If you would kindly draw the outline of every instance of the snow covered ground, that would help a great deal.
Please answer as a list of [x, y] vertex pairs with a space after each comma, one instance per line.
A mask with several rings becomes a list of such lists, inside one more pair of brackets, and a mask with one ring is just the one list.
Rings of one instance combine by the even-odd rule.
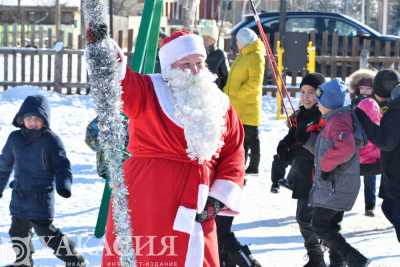
[[[90, 267], [100, 265], [103, 240], [95, 239], [93, 232], [104, 183], [96, 174], [95, 163], [95, 154], [84, 143], [86, 125], [95, 116], [94, 105], [90, 96], [62, 96], [32, 87], [25, 86], [11, 89], [0, 94], [0, 147], [3, 147], [8, 135], [13, 129], [11, 122], [25, 96], [33, 94], [43, 94], [48, 96], [51, 108], [51, 127], [62, 139], [72, 164], [74, 176], [73, 194], [69, 200], [56, 196], [56, 215], [54, 223], [76, 241], [79, 250], [87, 259]], [[262, 161], [259, 175], [248, 177], [243, 205], [243, 212], [235, 220], [234, 230], [243, 243], [249, 244], [256, 258], [265, 266], [271, 267], [275, 266], [294, 267], [303, 266], [306, 261], [302, 240], [295, 219], [295, 201], [291, 199], [289, 191], [282, 189], [280, 194], [270, 194], [270, 167], [277, 143], [286, 134], [287, 128], [284, 122], [275, 120], [275, 99], [265, 95], [263, 105], [264, 115], [261, 129]], [[363, 194], [360, 194], [354, 209], [346, 214], [343, 224], [343, 232], [350, 243], [373, 260], [370, 267], [400, 267], [400, 247], [392, 228], [378, 207], [375, 219], [363, 216]], [[0, 266], [13, 262], [14, 256], [8, 236], [10, 221], [8, 207], [11, 194], [10, 189], [6, 189], [0, 203]], [[54, 257], [51, 250], [43, 247], [38, 238], [34, 237], [35, 254], [33, 259], [38, 267], [63, 266], [62, 262]], [[377, 200], [380, 208], [381, 201]]]

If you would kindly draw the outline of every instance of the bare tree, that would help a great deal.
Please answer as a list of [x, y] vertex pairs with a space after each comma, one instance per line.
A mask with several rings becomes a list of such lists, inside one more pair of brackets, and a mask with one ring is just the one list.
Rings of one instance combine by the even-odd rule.
[[396, 35], [400, 35], [400, 4], [396, 5], [394, 5], [391, 11], [392, 22], [390, 26], [389, 24], [389, 33], [392, 34]]
[[143, 5], [139, 4], [137, 0], [113, 0], [113, 13], [114, 15], [127, 16], [131, 16], [143, 9]]
[[181, 4], [183, 11], [183, 23], [185, 28], [190, 30], [194, 28], [194, 25], [196, 17], [196, 12], [198, 9], [200, 4], [200, 0], [180, 0], [179, 3], [180, 4]]

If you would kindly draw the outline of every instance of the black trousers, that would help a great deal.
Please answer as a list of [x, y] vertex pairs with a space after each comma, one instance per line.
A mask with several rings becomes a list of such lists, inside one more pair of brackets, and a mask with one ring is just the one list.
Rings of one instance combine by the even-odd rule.
[[395, 229], [398, 240], [400, 243], [400, 203], [391, 199], [385, 198], [382, 203], [381, 207], [384, 214], [387, 219], [391, 222]]
[[[14, 250], [19, 253], [23, 253], [29, 256], [34, 252], [33, 244], [31, 240], [32, 236], [32, 228], [34, 229], [36, 234], [41, 238], [48, 247], [52, 249], [57, 257], [64, 260], [67, 255], [75, 254], [74, 250], [74, 246], [72, 242], [57, 228], [53, 224], [52, 220], [29, 220], [13, 216], [9, 233], [13, 246]], [[21, 257], [17, 254], [17, 260]]]
[[340, 224], [343, 219], [344, 211], [337, 211], [329, 209], [317, 207], [313, 208], [312, 226], [313, 230], [321, 240], [323, 244], [329, 248], [331, 256], [338, 257], [342, 259], [347, 259], [350, 254], [358, 253], [351, 245], [347, 243], [343, 236], [340, 233], [341, 228]]
[[246, 162], [250, 151], [250, 157], [249, 168], [259, 169], [258, 168], [260, 160], [260, 144], [258, 132], [258, 128], [259, 127], [255, 126], [244, 125], [244, 129], [245, 135], [244, 142], [245, 158]]
[[285, 178], [286, 170], [286, 169], [288, 166], [288, 164], [280, 159], [278, 155], [274, 155], [273, 162], [272, 160], [271, 174], [271, 178], [272, 184], [275, 186], [279, 186], [278, 181]]
[[321, 251], [320, 241], [312, 226], [313, 208], [308, 205], [307, 199], [297, 199], [296, 219], [298, 224], [299, 224], [299, 228], [304, 240], [304, 245], [307, 251]]

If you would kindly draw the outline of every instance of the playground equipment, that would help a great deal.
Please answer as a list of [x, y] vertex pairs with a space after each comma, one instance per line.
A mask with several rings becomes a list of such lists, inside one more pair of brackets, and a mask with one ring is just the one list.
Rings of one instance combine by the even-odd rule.
[[[277, 55], [278, 67], [278, 72], [281, 77], [284, 72], [296, 73], [305, 69], [309, 73], [316, 72], [316, 49], [312, 42], [307, 40], [307, 35], [302, 33], [286, 33], [286, 48], [283, 48], [280, 41], [277, 41], [276, 51]], [[277, 94], [276, 100], [277, 102], [276, 119], [286, 119], [287, 115], [282, 113], [283, 100], [281, 94]], [[283, 94], [288, 93], [283, 90], [281, 82], [278, 79], [277, 87], [279, 91]]]
[[[146, 0], [145, 2], [143, 14], [136, 43], [134, 54], [131, 61], [127, 64], [135, 71], [141, 73], [152, 73], [154, 70], [156, 59], [160, 27], [160, 23], [163, 7], [163, 0]], [[111, 193], [111, 189], [109, 186], [108, 181], [106, 181], [101, 202], [98, 216], [95, 229], [95, 235], [98, 239], [104, 236]]]
[[[293, 33], [285, 33], [285, 41], [284, 46], [288, 46], [286, 53], [291, 52], [289, 56], [285, 57], [284, 56], [285, 51], [280, 42], [277, 43], [278, 64], [276, 61], [270, 45], [262, 25], [253, 0], [249, 0], [250, 6], [251, 7], [256, 24], [266, 49], [266, 57], [271, 66], [273, 78], [277, 86], [277, 119], [286, 118], [295, 111], [283, 77], [284, 67], [284, 61], [286, 66], [285, 71], [288, 66], [293, 67], [293, 71], [299, 71], [299, 66], [307, 66], [309, 72], [315, 71], [315, 46], [313, 49], [311, 44], [306, 50], [307, 42], [308, 42], [306, 34], [297, 32]], [[291, 109], [289, 113], [284, 101], [284, 97], [286, 97], [289, 103]], [[304, 45], [304, 54], [298, 52], [301, 45]], [[288, 120], [290, 127], [292, 127], [292, 121]], [[307, 54], [309, 62], [307, 65]]]

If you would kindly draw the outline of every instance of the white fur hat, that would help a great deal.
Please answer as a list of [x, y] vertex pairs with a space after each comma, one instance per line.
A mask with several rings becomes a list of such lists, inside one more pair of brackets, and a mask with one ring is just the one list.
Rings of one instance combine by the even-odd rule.
[[219, 32], [218, 29], [217, 25], [215, 20], [206, 20], [204, 19], [200, 21], [199, 30], [201, 36], [208, 36], [212, 38], [216, 41], [217, 41]]

